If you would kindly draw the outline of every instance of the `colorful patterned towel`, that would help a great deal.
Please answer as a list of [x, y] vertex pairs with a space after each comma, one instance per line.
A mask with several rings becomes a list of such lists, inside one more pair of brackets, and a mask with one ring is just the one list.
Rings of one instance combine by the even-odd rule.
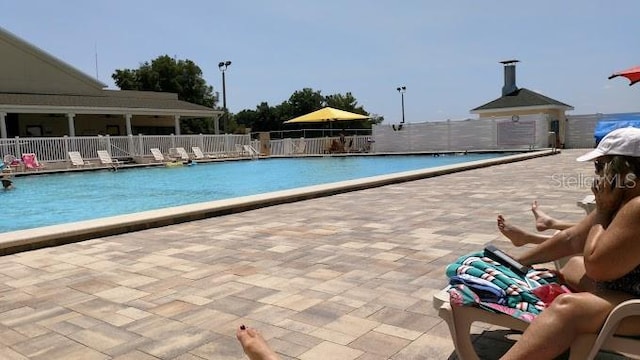
[[[461, 257], [455, 262], [449, 265], [446, 270], [446, 275], [451, 279], [449, 292], [451, 304], [459, 306], [476, 306], [488, 310], [507, 314], [519, 319], [529, 322], [547, 306], [532, 290], [537, 287], [558, 282], [556, 273], [546, 269], [532, 269], [524, 276], [518, 274], [496, 261], [484, 256], [484, 252], [476, 252]], [[496, 286], [489, 289], [484, 282], [481, 287], [477, 287], [474, 281], [469, 281], [467, 277], [474, 277], [488, 282]], [[504, 291], [505, 297], [493, 297], [496, 293], [496, 288]], [[459, 281], [462, 274], [468, 281]], [[487, 296], [488, 289], [493, 293]]]

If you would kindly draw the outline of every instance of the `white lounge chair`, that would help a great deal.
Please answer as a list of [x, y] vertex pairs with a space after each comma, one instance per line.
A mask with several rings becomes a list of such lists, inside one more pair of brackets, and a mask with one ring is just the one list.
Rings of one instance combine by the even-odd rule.
[[15, 171], [19, 171], [24, 169], [24, 166], [22, 162], [17, 158], [14, 155], [8, 154], [3, 157], [3, 162], [5, 166], [5, 170], [10, 169], [8, 170]]
[[210, 154], [204, 154], [200, 147], [192, 147], [192, 150], [194, 154], [195, 159], [197, 160], [214, 159], [225, 158], [226, 154], [222, 153]]
[[191, 158], [183, 147], [177, 147], [175, 149], [179, 157], [183, 160], [187, 161]]
[[196, 160], [201, 160], [203, 159], [212, 158], [211, 156], [207, 155], [204, 154], [200, 148], [200, 147], [195, 146], [191, 148], [193, 152]]
[[109, 166], [115, 168], [119, 167], [120, 163], [117, 159], [113, 159], [109, 153], [105, 150], [98, 150], [97, 153], [100, 160], [101, 164]]
[[589, 213], [594, 210], [596, 205], [595, 202], [595, 196], [591, 194], [585, 196], [582, 200], [578, 201], [577, 202], [577, 206], [581, 207], [582, 208], [588, 213]]
[[[433, 305], [439, 315], [448, 325], [457, 355], [461, 360], [478, 359], [477, 355], [470, 338], [470, 329], [473, 322], [480, 322], [522, 331], [527, 328], [528, 324], [509, 315], [490, 312], [476, 307], [466, 306], [450, 306], [448, 292], [444, 290], [434, 296]], [[640, 298], [624, 302], [616, 307], [610, 314], [600, 332], [596, 334], [579, 336], [573, 343], [570, 352], [570, 359], [581, 360], [593, 360], [600, 350], [604, 350], [621, 354], [636, 359], [640, 359], [640, 338], [617, 336], [614, 333], [619, 323], [623, 318], [640, 315]]]
[[304, 154], [306, 150], [306, 142], [304, 138], [300, 138], [297, 142], [293, 144], [294, 148], [294, 154]]
[[235, 152], [232, 152], [232, 155], [235, 156], [241, 157], [246, 155], [247, 157], [249, 153], [245, 153], [244, 148], [243, 150], [243, 145], [239, 144], [235, 144]]
[[166, 160], [163, 154], [160, 150], [159, 148], [151, 148], [150, 150], [154, 158], [154, 160], [162, 162], [166, 161]]
[[[452, 306], [449, 301], [450, 297], [446, 288], [433, 296], [433, 305], [441, 318], [447, 323], [458, 357], [463, 360], [479, 359], [470, 338], [470, 329], [473, 322], [481, 322], [517, 330], [524, 331], [529, 324], [506, 314], [493, 313], [473, 306]], [[632, 299], [624, 302], [615, 307], [609, 315], [599, 333], [580, 336], [571, 344], [569, 360], [591, 360], [595, 358], [600, 350], [608, 351], [620, 354], [633, 359], [640, 359], [640, 338], [614, 335], [618, 325], [622, 319], [632, 316], [640, 316], [640, 299]], [[593, 205], [591, 197], [587, 196], [586, 198], [578, 202], [578, 206], [582, 207], [587, 214], [591, 212], [594, 206], [584, 206]], [[563, 263], [562, 259], [555, 262], [557, 269]]]
[[79, 151], [72, 151], [67, 153], [69, 154], [68, 155], [72, 164], [73, 165], [77, 167], [91, 166], [91, 163], [85, 161]]
[[253, 157], [258, 157], [260, 154], [257, 150], [250, 145], [243, 145], [242, 148], [242, 152], [248, 156]]

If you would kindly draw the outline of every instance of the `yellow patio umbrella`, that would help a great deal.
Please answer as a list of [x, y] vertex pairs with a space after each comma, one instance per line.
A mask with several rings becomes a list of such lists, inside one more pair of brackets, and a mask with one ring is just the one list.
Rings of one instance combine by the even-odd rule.
[[302, 123], [325, 122], [341, 121], [352, 120], [364, 120], [369, 118], [368, 116], [354, 113], [337, 109], [330, 107], [326, 107], [321, 109], [320, 109], [284, 122], [285, 124], [290, 123]]

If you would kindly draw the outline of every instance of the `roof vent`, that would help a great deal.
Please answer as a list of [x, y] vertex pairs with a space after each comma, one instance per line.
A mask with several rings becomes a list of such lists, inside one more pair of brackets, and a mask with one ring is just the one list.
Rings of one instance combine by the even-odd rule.
[[516, 85], [516, 70], [515, 72], [516, 64], [520, 61], [513, 59], [511, 60], [507, 60], [499, 62], [504, 65], [504, 85], [502, 89], [502, 97], [512, 93], [518, 89]]

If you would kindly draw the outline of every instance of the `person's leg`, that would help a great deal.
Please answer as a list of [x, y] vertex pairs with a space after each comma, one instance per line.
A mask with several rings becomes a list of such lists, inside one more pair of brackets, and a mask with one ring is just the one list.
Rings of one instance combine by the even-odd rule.
[[540, 231], [544, 231], [550, 229], [559, 230], [563, 230], [572, 227], [575, 223], [568, 222], [556, 219], [548, 215], [538, 208], [538, 203], [534, 200], [531, 207], [535, 220], [536, 230]]
[[278, 360], [279, 356], [272, 350], [257, 329], [251, 328], [243, 325], [236, 331], [236, 336], [240, 343], [245, 353], [250, 360]]
[[503, 215], [499, 214], [497, 218], [497, 224], [498, 228], [502, 234], [508, 238], [514, 245], [518, 247], [527, 244], [539, 244], [550, 238], [550, 236], [536, 234], [528, 232], [513, 225], [507, 222]]
[[[626, 294], [617, 292], [608, 292], [597, 295], [589, 292], [561, 294], [553, 301], [549, 308], [545, 309], [529, 326], [523, 334], [521, 338], [501, 359], [505, 360], [512, 359], [524, 360], [529, 359], [552, 359], [566, 351], [580, 334], [597, 333], [612, 309], [618, 304], [632, 297]], [[627, 321], [625, 327], [636, 327], [630, 330], [640, 330], [640, 326]]]

